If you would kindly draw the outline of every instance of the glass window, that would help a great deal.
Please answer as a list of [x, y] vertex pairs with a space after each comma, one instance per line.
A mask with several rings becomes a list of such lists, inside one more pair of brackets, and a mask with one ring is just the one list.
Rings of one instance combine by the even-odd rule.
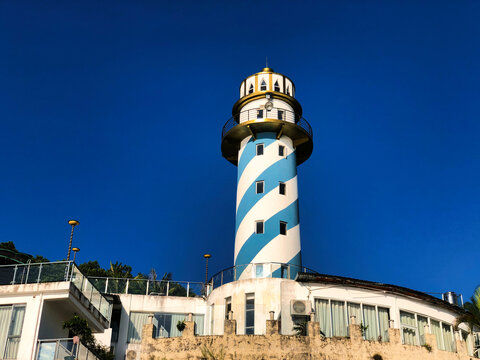
[[284, 120], [284, 111], [280, 110], [278, 110], [278, 120]]
[[400, 314], [400, 319], [403, 338], [403, 343], [410, 345], [417, 345], [416, 334], [417, 334], [417, 330], [415, 316], [414, 314], [409, 313], [401, 311]]
[[257, 112], [257, 119], [262, 119], [263, 117], [263, 109], [258, 109]]
[[420, 345], [424, 345], [426, 343], [425, 334], [425, 326], [428, 325], [428, 319], [425, 317], [418, 315], [417, 316], [418, 331], [419, 337], [419, 343]]
[[328, 300], [320, 299], [315, 299], [315, 315], [316, 319], [319, 323], [320, 331], [324, 336], [329, 337], [331, 336], [331, 327], [330, 308]]
[[256, 193], [259, 194], [264, 193], [264, 181], [256, 181]]
[[256, 277], [259, 278], [263, 278], [263, 264], [257, 264], [256, 266], [255, 264]]
[[287, 233], [287, 222], [280, 221], [280, 235], [286, 235]]
[[363, 305], [363, 325], [365, 328], [364, 332], [364, 336], [366, 340], [378, 340], [379, 333], [378, 330], [378, 325], [376, 313], [376, 310], [374, 306], [367, 305]]
[[0, 306], [0, 358], [11, 359], [16, 359], [20, 342], [25, 312], [25, 305], [15, 305], [13, 306], [9, 305], [7, 306]]
[[246, 313], [245, 330], [245, 334], [249, 335], [253, 335], [254, 333], [254, 327], [255, 307], [255, 303], [254, 294], [246, 294], [246, 304], [245, 309]]
[[266, 91], [267, 89], [267, 85], [265, 81], [263, 80], [262, 79], [261, 86], [261, 91]]
[[389, 310], [388, 308], [384, 308], [378, 307], [378, 312], [380, 331], [381, 341], [385, 341], [383, 342], [389, 341], [389, 336], [388, 332], [389, 324]]
[[255, 232], [258, 234], [263, 234], [264, 232], [264, 222], [262, 221], [256, 221]]
[[254, 87], [252, 83], [249, 88], [249, 94], [253, 93], [254, 91]]
[[281, 145], [279, 145], [279, 156], [284, 156], [285, 152], [285, 146]]
[[288, 95], [290, 95], [290, 88], [288, 85], [286, 93]]
[[228, 319], [228, 315], [231, 310], [232, 310], [231, 297], [227, 297], [226, 299], [225, 297], [225, 319]]
[[333, 331], [332, 332], [333, 336], [340, 336], [344, 337], [347, 336], [347, 322], [346, 318], [345, 305], [344, 301], [331, 301], [331, 311], [332, 317]]
[[264, 144], [257, 144], [256, 147], [256, 154], [259, 155], [263, 155], [264, 153]]
[[444, 350], [442, 334], [439, 321], [431, 320], [431, 322], [430, 322], [432, 334], [434, 334], [436, 337], [437, 345], [438, 349], [443, 350]]
[[278, 81], [275, 81], [274, 87], [274, 91], [279, 92], [280, 92], [280, 89]]
[[284, 195], [286, 195], [286, 184], [282, 182], [280, 182], [279, 185], [279, 194]]
[[455, 352], [455, 342], [453, 333], [452, 328], [452, 326], [448, 324], [442, 324], [443, 335], [444, 341], [445, 350], [451, 352]]

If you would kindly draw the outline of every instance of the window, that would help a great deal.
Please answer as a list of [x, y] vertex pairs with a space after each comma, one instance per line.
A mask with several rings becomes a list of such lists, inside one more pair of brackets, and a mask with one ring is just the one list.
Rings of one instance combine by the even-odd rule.
[[280, 88], [277, 80], [274, 85], [274, 91], [279, 92], [280, 92]]
[[267, 89], [267, 85], [265, 81], [263, 79], [261, 83], [261, 89], [259, 90], [264, 91], [268, 90]]
[[364, 338], [368, 340], [388, 341], [389, 313], [389, 309], [380, 307], [343, 301], [323, 299], [315, 299], [315, 318], [319, 323], [320, 329], [327, 337], [334, 336], [347, 336], [348, 332], [348, 325], [350, 325], [350, 316], [355, 316], [357, 325], [362, 324], [366, 327], [364, 334]]
[[252, 83], [249, 88], [249, 94], [253, 93], [254, 91], [254, 87]]
[[281, 145], [279, 145], [279, 156], [284, 156], [285, 150], [285, 146]]
[[255, 307], [255, 303], [254, 294], [246, 294], [246, 303], [245, 310], [246, 314], [245, 321], [245, 334], [248, 335], [253, 335], [254, 333], [254, 329]]
[[228, 315], [231, 310], [232, 310], [231, 297], [227, 297], [226, 299], [225, 297], [225, 319], [228, 319]]
[[264, 232], [264, 221], [256, 221], [255, 224], [255, 233], [258, 234], [263, 234]]
[[261, 144], [257, 144], [256, 147], [256, 154], [259, 155], [263, 155], [264, 153], [264, 145], [263, 143]]
[[264, 181], [256, 181], [256, 193], [259, 194], [264, 193]]
[[286, 184], [282, 182], [279, 182], [279, 194], [282, 195], [286, 195]]
[[25, 305], [9, 305], [7, 306], [0, 306], [0, 358], [11, 359], [16, 359], [20, 342], [25, 312]]
[[288, 95], [290, 95], [290, 88], [288, 85], [286, 93]]
[[425, 326], [430, 324], [431, 333], [435, 335], [437, 343], [438, 349], [453, 352], [455, 352], [455, 342], [451, 324], [441, 322], [418, 314], [401, 311], [400, 312], [401, 334], [403, 343], [410, 345], [425, 345]]
[[[154, 317], [153, 322], [156, 329], [154, 336], [155, 338], [166, 337], [176, 337], [181, 336], [181, 332], [177, 329], [176, 325], [179, 321], [183, 321], [187, 315], [186, 313], [154, 313]], [[129, 324], [127, 336], [127, 343], [141, 343], [142, 330], [144, 325], [148, 323], [148, 317], [150, 313], [135, 312], [131, 312], [129, 318]], [[200, 335], [204, 335], [204, 315], [195, 315], [194, 313], [193, 320], [195, 323], [195, 334]]]
[[258, 109], [257, 112], [257, 119], [259, 119], [263, 118], [263, 109]]
[[287, 233], [287, 222], [281, 221], [280, 222], [280, 229], [279, 231], [281, 235], [286, 235]]
[[284, 111], [282, 110], [278, 110], [278, 120], [284, 120]]

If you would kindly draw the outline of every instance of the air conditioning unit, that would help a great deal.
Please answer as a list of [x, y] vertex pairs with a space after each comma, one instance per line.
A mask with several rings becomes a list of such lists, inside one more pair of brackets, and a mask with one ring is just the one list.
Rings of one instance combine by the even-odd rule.
[[300, 316], [309, 315], [311, 308], [310, 301], [306, 300], [297, 300], [293, 299], [295, 300], [291, 300], [291, 315], [296, 316]]

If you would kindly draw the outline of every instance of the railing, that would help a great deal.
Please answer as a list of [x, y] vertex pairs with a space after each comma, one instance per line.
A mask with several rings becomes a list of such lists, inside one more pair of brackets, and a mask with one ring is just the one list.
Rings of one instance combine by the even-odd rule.
[[212, 276], [209, 282], [212, 290], [225, 284], [231, 282], [238, 280], [254, 278], [281, 278], [294, 280], [299, 272], [303, 272], [316, 274], [317, 272], [306, 267], [304, 267], [286, 263], [256, 263], [254, 264], [238, 265], [223, 270]]
[[70, 338], [65, 339], [38, 340], [37, 353], [36, 360], [56, 360], [60, 359], [73, 360], [98, 360], [98, 357], [81, 343]]
[[20, 265], [4, 265], [0, 266], [0, 285], [31, 284], [38, 283], [61, 282], [72, 282], [77, 289], [81, 292], [102, 315], [109, 321], [111, 315], [112, 305], [90, 281], [81, 272], [75, 264], [71, 261], [59, 261], [61, 262], [35, 263]]
[[287, 109], [275, 108], [271, 108], [270, 110], [257, 108], [259, 109], [255, 109], [245, 110], [235, 115], [226, 122], [222, 130], [222, 140], [228, 132], [236, 126], [247, 121], [269, 119], [274, 119], [296, 124], [308, 134], [310, 138], [313, 138], [313, 132], [311, 127], [307, 120], [296, 113]]
[[204, 291], [204, 283], [200, 282], [173, 281], [169, 280], [152, 280], [146, 279], [124, 278], [94, 277], [87, 278], [99, 289], [104, 293], [115, 294], [153, 295], [160, 296], [170, 296], [191, 297], [202, 296]]

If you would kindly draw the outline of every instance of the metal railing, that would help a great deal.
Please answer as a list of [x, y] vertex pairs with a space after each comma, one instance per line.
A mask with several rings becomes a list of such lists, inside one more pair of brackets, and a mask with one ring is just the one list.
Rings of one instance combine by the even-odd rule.
[[33, 284], [55, 282], [71, 282], [91, 303], [108, 321], [110, 321], [112, 305], [101, 293], [95, 286], [78, 268], [72, 261], [58, 261], [60, 262], [38, 263], [34, 263], [19, 265], [4, 265], [0, 266], [0, 285]]
[[230, 118], [225, 124], [222, 130], [222, 140], [228, 132], [236, 126], [244, 122], [257, 120], [261, 121], [264, 119], [274, 119], [296, 124], [308, 134], [310, 138], [313, 138], [313, 132], [311, 127], [307, 120], [296, 113], [287, 109], [275, 108], [271, 108], [270, 110], [257, 108], [257, 109], [244, 110]]
[[98, 357], [80, 342], [74, 342], [73, 338], [67, 338], [61, 339], [38, 340], [37, 347], [37, 353], [36, 360], [56, 360], [60, 359], [77, 360], [98, 360]]
[[169, 280], [156, 280], [129, 278], [92, 277], [87, 278], [99, 289], [104, 293], [113, 294], [124, 294], [145, 295], [168, 296], [193, 297], [202, 296], [204, 292], [204, 283], [200, 282], [173, 281]]
[[237, 265], [223, 270], [212, 276], [209, 282], [212, 290], [225, 284], [238, 280], [256, 278], [281, 278], [294, 280], [299, 272], [301, 272], [317, 274], [317, 272], [306, 267], [285, 263], [256, 263], [254, 264]]

